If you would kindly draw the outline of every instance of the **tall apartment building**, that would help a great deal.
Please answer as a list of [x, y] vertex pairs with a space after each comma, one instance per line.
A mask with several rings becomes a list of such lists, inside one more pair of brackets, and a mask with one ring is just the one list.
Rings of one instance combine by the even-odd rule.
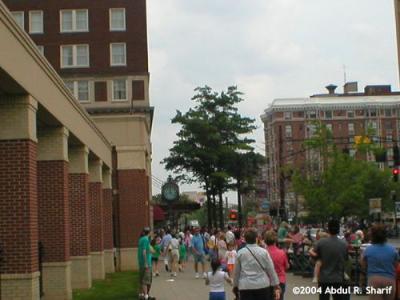
[[[62, 78], [73, 95], [86, 109], [98, 127], [114, 147], [113, 190], [114, 238], [121, 270], [133, 269], [136, 262], [135, 251], [139, 234], [143, 227], [151, 224], [150, 208], [151, 186], [151, 144], [150, 139], [153, 110], [150, 106], [149, 97], [148, 48], [147, 42], [146, 0], [76, 0], [60, 1], [38, 0], [4, 0], [16, 21], [35, 42], [39, 50], [47, 59]], [[35, 74], [31, 74], [34, 81]]]
[[315, 120], [319, 121], [327, 126], [333, 134], [333, 138], [338, 148], [359, 159], [376, 160], [373, 155], [366, 157], [357, 152], [353, 148], [355, 136], [363, 135], [369, 126], [375, 129], [375, 142], [380, 144], [387, 149], [387, 166], [393, 166], [393, 146], [398, 145], [400, 138], [400, 92], [391, 92], [391, 86], [366, 86], [364, 92], [357, 92], [357, 82], [345, 84], [343, 94], [334, 93], [336, 86], [332, 85], [328, 86], [329, 93], [312, 96], [308, 98], [300, 98], [278, 99], [274, 100], [261, 117], [264, 124], [265, 141], [266, 145], [267, 175], [267, 198], [270, 202], [273, 209], [286, 207], [295, 200], [295, 195], [291, 192], [290, 184], [283, 172], [286, 166], [294, 166], [298, 168], [304, 168], [308, 171], [320, 171], [322, 167], [321, 159], [315, 151], [304, 149], [303, 142], [314, 135], [316, 127]]

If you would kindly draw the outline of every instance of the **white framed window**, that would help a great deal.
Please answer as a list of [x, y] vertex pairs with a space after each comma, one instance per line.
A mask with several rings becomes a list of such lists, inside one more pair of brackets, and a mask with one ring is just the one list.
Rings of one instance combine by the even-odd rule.
[[64, 45], [62, 46], [61, 47], [61, 68], [86, 67], [89, 67], [89, 46], [87, 45]]
[[355, 134], [354, 123], [349, 123], [348, 126], [348, 133], [349, 135], [353, 135]]
[[60, 32], [87, 32], [89, 31], [88, 20], [88, 10], [86, 9], [81, 9], [79, 10], [61, 10], [60, 13]]
[[332, 133], [333, 132], [333, 128], [331, 123], [327, 123], [329, 124], [326, 124], [326, 129], [330, 131]]
[[347, 111], [347, 117], [350, 118], [354, 118], [354, 111]]
[[65, 81], [65, 84], [71, 92], [75, 97], [77, 99], [81, 102], [89, 102], [89, 81], [85, 80], [80, 80], [76, 81]]
[[384, 113], [385, 117], [391, 117], [392, 115], [392, 109], [385, 109]]
[[286, 125], [285, 128], [285, 137], [290, 138], [292, 137], [292, 126], [290, 125]]
[[127, 99], [127, 83], [125, 79], [117, 79], [112, 81], [112, 86], [113, 100], [116, 101], [126, 101]]
[[110, 31], [125, 31], [126, 29], [126, 25], [125, 8], [111, 8], [109, 11], [109, 17], [110, 27]]
[[111, 63], [110, 61], [111, 66], [126, 66], [126, 44], [124, 43], [113, 43], [111, 44], [110, 45], [110, 53], [111, 53], [110, 57]]
[[309, 111], [308, 113], [308, 117], [311, 119], [316, 119], [317, 114], [316, 111]]
[[325, 118], [328, 119], [332, 119], [332, 111], [325, 111]]
[[23, 29], [24, 29], [24, 12], [22, 11], [16, 11], [12, 12], [12, 15], [17, 24]]
[[42, 55], [44, 55], [44, 46], [40, 45], [37, 45], [37, 48]]
[[289, 120], [292, 119], [292, 112], [284, 112], [284, 118], [285, 120]]
[[354, 158], [356, 154], [356, 150], [354, 149], [350, 149], [349, 152], [349, 156]]
[[43, 19], [43, 11], [29, 11], [29, 33], [35, 34], [36, 33], [42, 33], [44, 32]]

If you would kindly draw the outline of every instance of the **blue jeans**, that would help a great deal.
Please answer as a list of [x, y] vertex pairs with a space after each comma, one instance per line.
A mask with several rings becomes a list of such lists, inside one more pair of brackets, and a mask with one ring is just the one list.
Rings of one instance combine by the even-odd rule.
[[225, 292], [210, 292], [209, 295], [209, 300], [225, 300]]

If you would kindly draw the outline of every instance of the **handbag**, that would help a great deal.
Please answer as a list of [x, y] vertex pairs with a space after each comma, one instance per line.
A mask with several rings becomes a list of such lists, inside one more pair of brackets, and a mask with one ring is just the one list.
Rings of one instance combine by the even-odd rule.
[[[251, 250], [246, 246], [245, 248], [248, 250], [257, 262], [261, 269], [264, 271], [268, 278], [269, 278], [269, 274], [267, 272], [260, 262]], [[273, 298], [274, 300], [274, 291], [271, 285], [268, 292], [270, 295], [272, 300]], [[281, 292], [280, 289], [279, 287], [279, 292]]]

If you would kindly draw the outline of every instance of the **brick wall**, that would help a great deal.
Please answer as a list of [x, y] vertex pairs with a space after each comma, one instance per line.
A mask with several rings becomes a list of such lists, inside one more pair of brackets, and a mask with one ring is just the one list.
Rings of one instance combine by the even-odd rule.
[[4, 274], [27, 273], [32, 273], [38, 271], [38, 234], [37, 211], [37, 188], [36, 179], [37, 167], [36, 163], [37, 151], [37, 144], [31, 141], [23, 140], [15, 140], [11, 141], [0, 141], [0, 246], [3, 252], [3, 260], [0, 272]]
[[137, 246], [139, 235], [144, 226], [149, 226], [149, 208], [148, 204], [149, 194], [149, 189], [145, 170], [118, 170], [119, 211], [119, 222], [120, 248], [129, 248]]
[[112, 208], [113, 210], [112, 203], [112, 189], [103, 189], [103, 222], [104, 244], [104, 249], [105, 249], [109, 250], [114, 248], [113, 237], [113, 213]]
[[[108, 75], [147, 74], [148, 68], [147, 28], [146, 11], [146, 0], [131, 1], [127, 0], [59, 0], [55, 1], [43, 0], [8, 0], [3, 1], [11, 11], [24, 11], [25, 19], [25, 31], [29, 33], [29, 10], [43, 10], [44, 34], [30, 34], [31, 37], [37, 45], [43, 45], [45, 56], [59, 74], [65, 76], [78, 74], [87, 76], [97, 74]], [[90, 50], [90, 68], [72, 68], [60, 69], [60, 45], [69, 45], [72, 44], [89, 44]], [[60, 33], [60, 9], [88, 9], [89, 17], [89, 32]], [[126, 60], [128, 66], [110, 67], [110, 43], [125, 42], [127, 51]], [[126, 9], [126, 31], [110, 31], [109, 24], [109, 11], [111, 7]]]
[[39, 209], [39, 240], [43, 243], [44, 249], [44, 262], [61, 262], [69, 260], [70, 254], [70, 223], [68, 197], [68, 163], [65, 161], [37, 161], [37, 169], [38, 197]]
[[71, 256], [85, 256], [89, 255], [90, 249], [90, 236], [89, 191], [89, 178], [88, 174], [69, 174], [69, 201], [71, 224], [71, 230], [70, 234], [71, 238]]
[[89, 192], [90, 214], [90, 226], [91, 244], [90, 248], [91, 252], [99, 252], [104, 250], [103, 227], [103, 215], [102, 186], [102, 182], [89, 182]]

